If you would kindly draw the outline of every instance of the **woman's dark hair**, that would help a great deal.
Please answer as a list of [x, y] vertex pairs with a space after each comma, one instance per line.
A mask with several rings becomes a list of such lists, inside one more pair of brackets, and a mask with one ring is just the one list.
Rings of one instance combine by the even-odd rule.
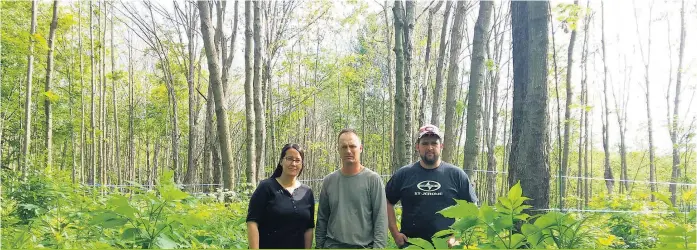
[[281, 164], [284, 159], [285, 156], [287, 151], [292, 148], [299, 152], [302, 161], [301, 166], [302, 166], [298, 174], [299, 177], [301, 175], [304, 168], [304, 151], [301, 146], [297, 144], [293, 144], [289, 143], [290, 144], [285, 144], [281, 151], [280, 159], [279, 160], [276, 168], [270, 178], [276, 178], [281, 176], [283, 169], [282, 164]]

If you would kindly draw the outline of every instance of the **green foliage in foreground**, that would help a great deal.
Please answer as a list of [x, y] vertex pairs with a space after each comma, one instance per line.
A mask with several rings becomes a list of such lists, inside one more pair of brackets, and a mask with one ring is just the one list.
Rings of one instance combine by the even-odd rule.
[[[2, 248], [79, 248], [83, 249], [106, 248], [247, 248], [245, 219], [248, 195], [230, 192], [232, 202], [224, 203], [216, 196], [196, 196], [183, 192], [172, 182], [172, 172], [165, 172], [154, 190], [147, 190], [136, 183], [129, 189], [107, 194], [102, 190], [71, 185], [67, 173], [45, 174], [33, 174], [23, 181], [11, 172], [2, 172]], [[496, 204], [478, 206], [464, 201], [438, 212], [456, 221], [449, 229], [438, 233], [431, 243], [422, 239], [410, 238], [411, 248], [447, 248], [447, 239], [438, 236], [453, 235], [459, 242], [454, 248], [619, 248], [680, 248], [695, 249], [695, 210], [685, 213], [674, 207], [664, 195], [655, 193], [662, 202], [649, 204], [656, 211], [670, 211], [666, 213], [633, 213], [647, 208], [645, 202], [625, 197], [599, 198], [590, 203], [598, 208], [605, 206], [632, 212], [628, 213], [596, 214], [585, 216], [574, 213], [549, 212], [530, 215], [520, 185], [514, 185], [506, 196], [499, 198]], [[681, 197], [682, 202], [694, 204], [695, 194], [691, 189]], [[397, 248], [391, 238], [387, 248]], [[397, 217], [402, 213], [398, 208]]]
[[[484, 205], [480, 207], [465, 201], [457, 200], [457, 204], [438, 212], [446, 217], [455, 219], [454, 224], [448, 229], [436, 233], [430, 242], [423, 239], [410, 239], [411, 249], [437, 249], [448, 248], [447, 241], [450, 235], [458, 241], [454, 248], [484, 248], [507, 249], [529, 248], [556, 249], [601, 248], [646, 248], [661, 247], [695, 249], [695, 211], [684, 213], [675, 208], [665, 196], [655, 193], [668, 207], [671, 212], [664, 216], [644, 218], [628, 216], [608, 215], [593, 215], [584, 217], [573, 213], [562, 213], [555, 211], [537, 214], [533, 216], [523, 212], [531, 206], [523, 204], [527, 197], [522, 196], [522, 190], [519, 183], [511, 188], [507, 196], [500, 197], [494, 206]], [[683, 198], [694, 201], [694, 192], [692, 197], [687, 196]], [[646, 227], [636, 227], [637, 223]], [[653, 238], [657, 234], [659, 238]]]

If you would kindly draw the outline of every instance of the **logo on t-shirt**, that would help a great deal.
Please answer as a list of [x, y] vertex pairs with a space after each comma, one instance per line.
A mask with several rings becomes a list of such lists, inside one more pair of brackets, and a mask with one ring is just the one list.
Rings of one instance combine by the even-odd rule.
[[428, 181], [423, 181], [417, 184], [417, 188], [424, 192], [416, 192], [415, 195], [442, 195], [442, 193], [433, 193], [436, 191], [440, 189], [442, 185], [438, 182], [430, 180], [426, 180]]

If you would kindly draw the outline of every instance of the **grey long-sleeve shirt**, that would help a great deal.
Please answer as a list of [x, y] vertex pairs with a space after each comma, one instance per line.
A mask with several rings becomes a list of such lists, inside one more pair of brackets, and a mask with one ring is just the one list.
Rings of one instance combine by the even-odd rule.
[[365, 246], [372, 244], [372, 248], [385, 248], [387, 243], [387, 230], [388, 222], [387, 218], [386, 199], [383, 182], [378, 174], [366, 168], [354, 176], [343, 175], [339, 169], [324, 178], [320, 195], [316, 229], [316, 248], [326, 248], [325, 243], [328, 237], [335, 241], [346, 244]]

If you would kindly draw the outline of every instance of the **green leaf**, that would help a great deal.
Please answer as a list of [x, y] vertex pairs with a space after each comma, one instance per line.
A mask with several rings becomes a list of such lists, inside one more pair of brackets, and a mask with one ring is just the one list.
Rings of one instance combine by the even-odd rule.
[[522, 189], [520, 185], [520, 181], [518, 181], [510, 190], [508, 194], [508, 199], [510, 199], [510, 201], [517, 201], [522, 195]]
[[128, 228], [123, 232], [122, 237], [122, 239], [127, 240], [135, 240], [136, 237], [140, 235], [141, 232], [139, 228]]
[[501, 204], [504, 209], [505, 207], [505, 210], [511, 210], [513, 209], [511, 200], [509, 198], [505, 197], [499, 197], [498, 199], [500, 206]]
[[431, 237], [434, 238], [439, 238], [444, 236], [451, 235], [455, 233], [455, 231], [451, 229], [446, 229], [437, 232]]
[[409, 247], [410, 248], [413, 246], [418, 247], [422, 249], [434, 249], [433, 245], [431, 245], [431, 243], [423, 239], [419, 238], [411, 238], [407, 241], [411, 244]]
[[164, 234], [160, 234], [155, 240], [155, 245], [161, 248], [166, 249], [173, 249], [177, 247], [179, 245], [171, 239], [166, 235]]
[[134, 219], [137, 212], [137, 210], [130, 205], [127, 198], [126, 197], [122, 195], [117, 194], [112, 196], [112, 197], [107, 204], [110, 206], [115, 207], [113, 211], [121, 215], [131, 219]]
[[693, 210], [689, 212], [688, 216], [688, 220], [693, 221], [696, 219], [696, 212], [697, 210]]
[[484, 222], [489, 223], [493, 223], [497, 213], [493, 208], [485, 204], [486, 205], [482, 205], [481, 209], [478, 211], [480, 211], [480, 215], [479, 215], [483, 220]]
[[520, 247], [524, 242], [525, 236], [524, 236], [521, 234], [514, 234], [512, 235], [511, 236], [511, 244], [509, 247], [512, 249], [516, 249]]
[[505, 216], [503, 216], [499, 218], [494, 222], [494, 228], [498, 231], [509, 228], [513, 226], [513, 221], [511, 217]]
[[105, 228], [116, 228], [121, 227], [127, 223], [127, 219], [119, 218], [114, 218], [107, 220], [102, 223], [101, 226]]
[[451, 227], [456, 230], [461, 231], [465, 231], [476, 225], [478, 220], [477, 217], [465, 217], [467, 218], [462, 218], [457, 220]]
[[448, 241], [448, 238], [439, 238], [433, 237], [432, 240], [435, 249], [449, 249], [447, 241]]
[[446, 208], [438, 212], [447, 218], [462, 218], [472, 216], [476, 217], [479, 211], [476, 205], [462, 200], [456, 200], [457, 204]]

